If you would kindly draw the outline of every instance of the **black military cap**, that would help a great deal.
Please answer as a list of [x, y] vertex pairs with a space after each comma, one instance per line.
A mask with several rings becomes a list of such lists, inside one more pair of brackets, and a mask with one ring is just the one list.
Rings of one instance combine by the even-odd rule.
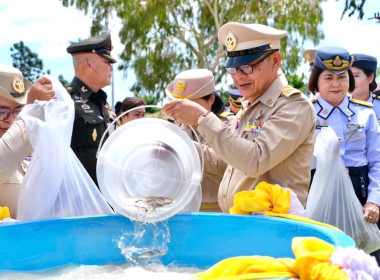
[[116, 59], [112, 57], [111, 56], [112, 45], [111, 40], [111, 35], [108, 33], [104, 33], [104, 34], [81, 41], [80, 42], [71, 44], [67, 49], [67, 52], [73, 55], [81, 53], [95, 53], [102, 57], [106, 58], [108, 60], [112, 63], [116, 63]]

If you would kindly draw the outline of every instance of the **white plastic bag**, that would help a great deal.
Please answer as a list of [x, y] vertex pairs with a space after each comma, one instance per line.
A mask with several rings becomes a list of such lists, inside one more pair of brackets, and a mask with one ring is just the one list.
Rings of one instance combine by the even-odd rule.
[[52, 82], [58, 100], [42, 101], [37, 101], [33, 104], [27, 105], [19, 115], [25, 122], [29, 139], [34, 149], [32, 159], [20, 190], [17, 220], [29, 220], [60, 217], [105, 214], [109, 214], [113, 212], [80, 162], [70, 147], [74, 116], [74, 105], [72, 99], [59, 81], [52, 77], [48, 77]]
[[283, 189], [285, 190], [289, 190], [290, 192], [290, 207], [287, 214], [297, 215], [300, 216], [304, 217], [306, 216], [306, 212], [305, 209], [299, 200], [297, 194], [292, 190], [288, 188], [284, 187]]
[[306, 206], [306, 216], [311, 219], [332, 225], [340, 229], [355, 240], [357, 247], [364, 250], [366, 253], [370, 253], [380, 248], [380, 231], [376, 224], [372, 224], [365, 221], [363, 217], [363, 208], [356, 196], [351, 180], [343, 164], [339, 151], [339, 143], [336, 135], [332, 128], [328, 127], [322, 129], [316, 140], [314, 154], [317, 159], [316, 170], [310, 190]]

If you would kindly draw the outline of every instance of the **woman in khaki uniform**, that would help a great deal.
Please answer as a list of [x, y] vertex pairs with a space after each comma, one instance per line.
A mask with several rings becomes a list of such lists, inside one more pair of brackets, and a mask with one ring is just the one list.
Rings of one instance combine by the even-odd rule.
[[289, 86], [285, 77], [280, 70], [282, 57], [279, 51], [281, 38], [286, 36], [287, 32], [258, 24], [245, 24], [230, 22], [221, 27], [218, 34], [219, 41], [227, 47], [227, 57], [226, 70], [230, 73], [236, 87], [243, 97], [242, 108], [228, 128], [219, 118], [194, 102], [186, 99], [168, 102], [162, 109], [164, 113], [175, 118], [177, 122], [192, 125], [197, 125], [197, 129], [207, 142], [211, 148], [205, 150], [206, 158], [205, 170], [210, 173], [222, 170], [221, 166], [224, 161], [227, 165], [219, 190], [218, 201], [223, 212], [228, 212], [233, 205], [234, 196], [237, 192], [254, 189], [262, 181], [292, 189], [297, 195], [301, 203], [305, 206], [310, 179], [310, 167], [312, 159], [315, 139], [315, 117], [312, 105], [303, 93]]
[[[205, 108], [207, 110], [212, 112], [228, 126], [230, 116], [234, 115], [228, 112], [224, 112], [224, 104], [220, 97], [215, 92], [215, 84], [214, 77], [211, 71], [206, 69], [191, 69], [180, 73], [176, 76], [174, 81], [167, 86], [165, 90], [167, 96], [171, 99], [188, 99], [193, 101]], [[222, 179], [222, 174], [215, 174], [204, 172], [201, 185], [202, 189], [202, 202], [200, 211], [207, 212], [222, 212], [218, 204], [218, 192], [220, 183]], [[197, 141], [197, 139], [189, 125], [183, 124], [180, 126], [189, 136], [193, 141]], [[201, 143], [207, 145], [207, 144], [204, 138], [200, 136]], [[192, 128], [197, 132], [196, 126]]]
[[[8, 206], [12, 218], [16, 218], [17, 214], [19, 190], [31, 158], [27, 156], [32, 153], [33, 149], [27, 136], [25, 125], [22, 119], [16, 119], [25, 104], [34, 102], [35, 99], [44, 100], [55, 98], [55, 94], [52, 88], [50, 81], [44, 77], [39, 78], [33, 86], [28, 80], [24, 78], [21, 72], [15, 68], [5, 65], [0, 65], [0, 206]], [[30, 91], [30, 96], [27, 95]]]

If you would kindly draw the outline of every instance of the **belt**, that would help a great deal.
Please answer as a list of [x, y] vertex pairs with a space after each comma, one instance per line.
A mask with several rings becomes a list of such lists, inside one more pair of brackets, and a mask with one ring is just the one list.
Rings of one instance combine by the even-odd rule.
[[346, 169], [347, 173], [351, 176], [359, 176], [364, 174], [368, 174], [369, 169], [367, 164], [366, 166], [354, 167], [347, 167]]
[[201, 210], [217, 209], [219, 208], [219, 207], [218, 203], [201, 203], [200, 211]]

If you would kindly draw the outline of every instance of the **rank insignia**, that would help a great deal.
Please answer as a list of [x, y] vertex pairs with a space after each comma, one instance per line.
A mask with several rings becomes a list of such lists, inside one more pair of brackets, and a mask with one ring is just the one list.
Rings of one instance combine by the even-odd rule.
[[85, 103], [84, 105], [83, 103], [81, 107], [85, 110], [89, 110], [90, 108], [90, 106], [89, 105]]
[[249, 132], [260, 132], [262, 125], [262, 123], [260, 122], [256, 122], [246, 121], [244, 127], [244, 131]]
[[95, 127], [92, 134], [93, 141], [96, 142], [97, 136], [97, 131]]
[[82, 85], [81, 91], [83, 92], [87, 92], [88, 90], [83, 86]]

